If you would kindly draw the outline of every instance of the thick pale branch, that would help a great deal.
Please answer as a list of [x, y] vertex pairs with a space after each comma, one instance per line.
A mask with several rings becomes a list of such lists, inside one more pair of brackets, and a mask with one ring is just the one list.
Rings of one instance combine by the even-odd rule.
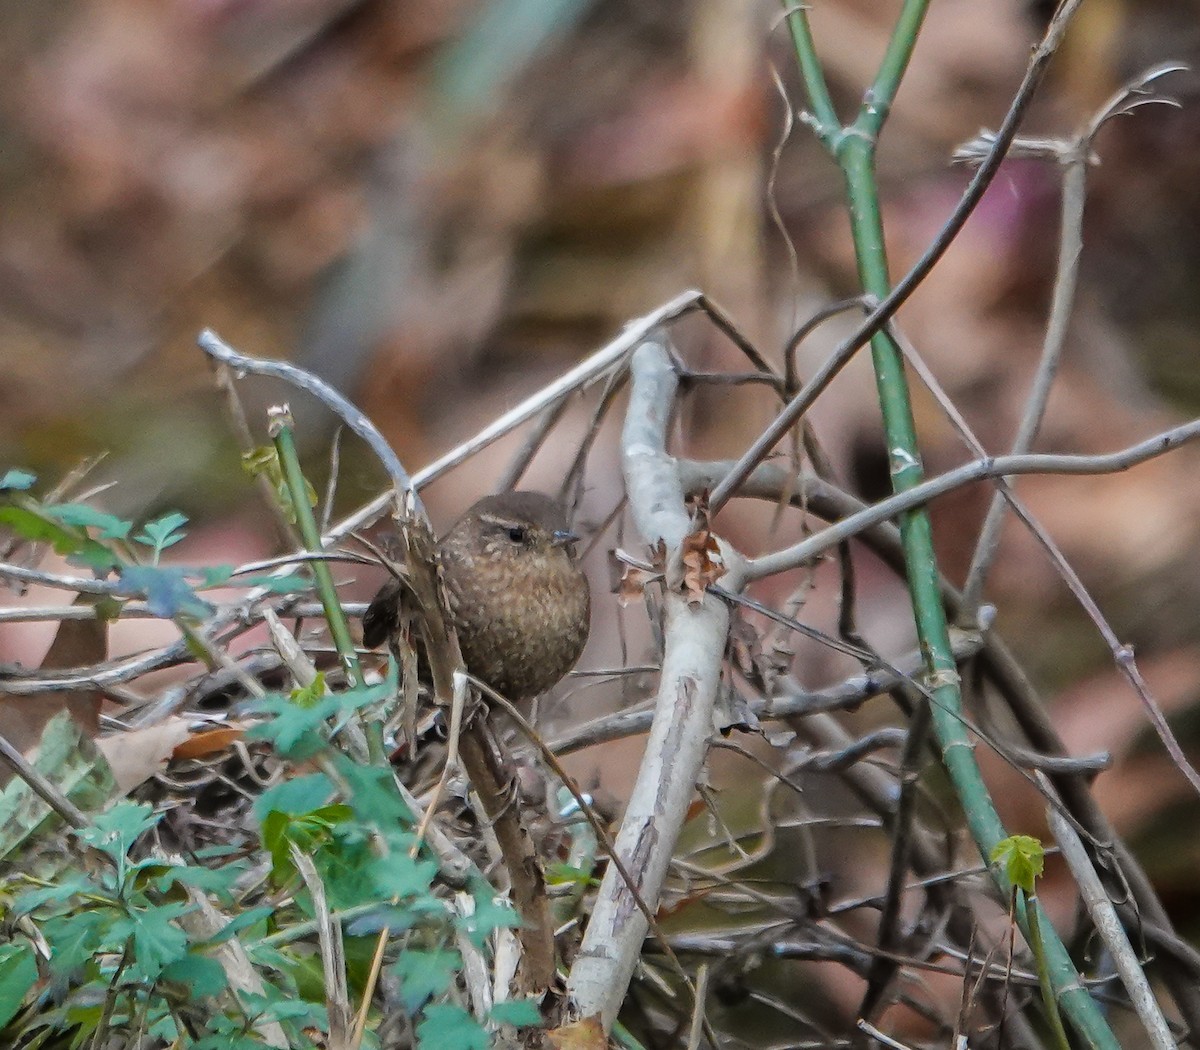
[[[670, 860], [706, 754], [729, 624], [729, 608], [712, 594], [692, 605], [678, 587], [668, 584], [664, 605], [664, 655], [654, 716], [645, 754], [616, 842], [616, 852], [635, 881], [641, 897], [652, 910], [657, 907]], [[632, 511], [642, 537], [649, 543], [667, 542], [669, 565], [678, 563], [678, 546], [692, 529], [674, 459], [665, 452], [666, 432], [678, 379], [665, 346], [647, 341], [633, 354], [630, 402], [622, 439], [623, 468]], [[567, 982], [574, 1008], [583, 1016], [599, 1015], [607, 1029], [616, 1017], [641, 951], [648, 924], [625, 881], [611, 866], [601, 885], [583, 941]], [[733, 550], [722, 544], [727, 571], [721, 582], [729, 589], [739, 588], [741, 560]]]

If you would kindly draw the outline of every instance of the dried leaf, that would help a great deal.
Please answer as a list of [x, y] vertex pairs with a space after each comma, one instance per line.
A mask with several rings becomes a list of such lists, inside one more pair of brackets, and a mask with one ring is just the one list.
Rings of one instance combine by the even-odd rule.
[[591, 1016], [547, 1032], [547, 1037], [551, 1046], [557, 1050], [606, 1050], [608, 1043], [598, 1016]]
[[187, 738], [175, 746], [170, 756], [174, 760], [193, 759], [224, 751], [234, 741], [240, 739], [245, 735], [246, 727], [236, 723], [188, 734]]
[[612, 589], [616, 595], [620, 606], [625, 607], [634, 602], [643, 600], [645, 585], [665, 578], [666, 544], [661, 540], [651, 551], [651, 561], [646, 563], [620, 549], [610, 550], [609, 555]]
[[696, 605], [703, 601], [707, 587], [717, 581], [726, 571], [716, 538], [706, 526], [685, 537], [681, 546], [681, 558], [683, 569], [683, 588], [689, 604]]
[[110, 735], [97, 740], [97, 746], [108, 762], [120, 793], [127, 793], [163, 769], [176, 748], [190, 736], [188, 720], [182, 717], [175, 717], [155, 726]]

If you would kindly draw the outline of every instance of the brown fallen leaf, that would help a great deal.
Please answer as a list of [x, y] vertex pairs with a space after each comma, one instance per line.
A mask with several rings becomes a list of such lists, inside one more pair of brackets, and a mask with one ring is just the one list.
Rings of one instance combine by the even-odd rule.
[[547, 1037], [551, 1046], [557, 1050], [607, 1050], [608, 1043], [598, 1016], [591, 1016], [547, 1032]]
[[188, 718], [174, 717], [154, 726], [109, 735], [98, 739], [96, 744], [105, 757], [111, 769], [119, 791], [124, 795], [163, 769], [178, 747], [191, 736]]
[[192, 733], [181, 743], [175, 747], [170, 757], [174, 760], [194, 759], [223, 751], [234, 741], [243, 738], [247, 728], [237, 722], [217, 727]]

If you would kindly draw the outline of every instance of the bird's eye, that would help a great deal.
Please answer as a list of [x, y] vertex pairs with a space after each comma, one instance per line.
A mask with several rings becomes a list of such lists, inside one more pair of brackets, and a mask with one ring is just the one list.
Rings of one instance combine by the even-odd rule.
[[514, 543], [520, 544], [525, 542], [527, 538], [527, 529], [523, 526], [515, 525], [508, 527], [507, 532], [508, 538]]

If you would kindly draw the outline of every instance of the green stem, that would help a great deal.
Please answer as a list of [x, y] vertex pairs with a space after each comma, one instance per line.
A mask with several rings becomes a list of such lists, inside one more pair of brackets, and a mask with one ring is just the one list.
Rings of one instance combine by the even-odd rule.
[[[307, 485], [298, 458], [290, 414], [279, 410], [271, 420], [270, 430], [303, 542], [310, 552], [323, 553], [324, 549], [320, 532], [312, 512]], [[318, 592], [325, 614], [331, 636], [352, 687], [361, 687], [364, 683], [348, 621], [339, 601], [329, 565], [325, 560], [314, 560], [311, 564]]]
[[[939, 575], [930, 520], [924, 507], [901, 514], [900, 525], [910, 594], [919, 641], [926, 660], [926, 678], [934, 730], [945, 768], [963, 807], [970, 832], [986, 863], [994, 846], [1007, 835], [987, 789], [961, 715], [961, 692], [938, 583]], [[875, 146], [911, 54], [927, 5], [927, 0], [906, 0], [878, 74], [853, 126], [838, 135], [818, 128], [819, 135], [841, 167], [846, 185], [851, 226], [861, 284], [866, 293], [883, 300], [891, 288], [875, 170]], [[923, 473], [902, 354], [888, 331], [879, 331], [870, 343], [894, 492], [903, 492], [922, 482]], [[1036, 927], [1043, 949], [1043, 965], [1065, 1014], [1088, 1046], [1103, 1050], [1118, 1050], [1117, 1042], [1093, 1000], [1080, 983], [1073, 961], [1035, 900], [1018, 911], [1018, 919], [1027, 938]], [[807, 88], [820, 83], [823, 92], [812, 99], [819, 118], [827, 97], [810, 33], [794, 30], [802, 11], [788, 16]], [[1012, 892], [1007, 880], [997, 871], [997, 881], [1005, 898]]]
[[1026, 914], [1028, 918], [1029, 936], [1029, 943], [1035, 959], [1040, 989], [1047, 1013], [1059, 1050], [1071, 1050], [1063, 1024], [1055, 996], [1041, 932], [1041, 925], [1039, 917], [1040, 908], [1036, 895], [1032, 894], [1026, 898]]
[[928, 7], [928, 0], [907, 0], [900, 13], [874, 82], [865, 94], [863, 103], [854, 125], [855, 133], [866, 136], [872, 141], [876, 140], [890, 112], [891, 106], [907, 67]]
[[805, 5], [784, 0], [787, 22], [792, 38], [811, 111], [806, 122], [812, 126], [819, 139], [833, 152], [837, 150], [837, 144], [843, 134], [843, 130], [832, 101], [820, 62], [817, 56]]

